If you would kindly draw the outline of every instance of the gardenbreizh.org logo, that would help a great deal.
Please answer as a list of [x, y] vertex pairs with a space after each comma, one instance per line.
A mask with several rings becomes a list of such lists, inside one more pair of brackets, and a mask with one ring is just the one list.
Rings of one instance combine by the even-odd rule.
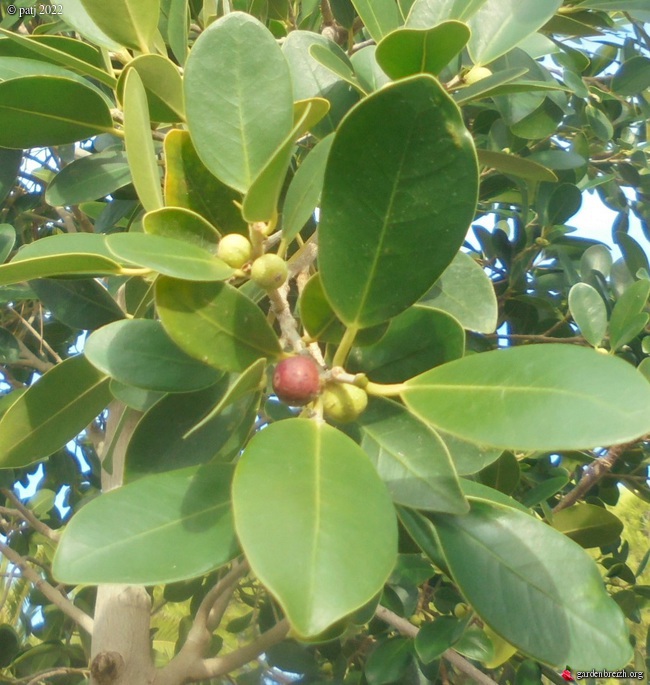
[[645, 681], [645, 671], [627, 671], [623, 669], [615, 671], [601, 670], [582, 671], [572, 672], [571, 668], [567, 665], [565, 669], [560, 674], [563, 679], [568, 682], [574, 682], [589, 678], [608, 679], [621, 679]]

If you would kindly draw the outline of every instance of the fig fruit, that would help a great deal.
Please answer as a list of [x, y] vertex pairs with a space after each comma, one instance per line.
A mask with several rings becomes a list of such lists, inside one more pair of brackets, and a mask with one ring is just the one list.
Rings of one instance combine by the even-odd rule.
[[218, 245], [217, 252], [217, 257], [233, 268], [238, 270], [251, 259], [252, 253], [252, 246], [249, 240], [243, 235], [236, 233], [223, 235]]
[[331, 383], [326, 386], [322, 394], [323, 412], [326, 417], [340, 423], [345, 423], [353, 421], [365, 410], [368, 402], [368, 398], [367, 393], [363, 389], [353, 385], [345, 383]]
[[279, 399], [290, 406], [302, 406], [308, 404], [318, 395], [320, 388], [320, 378], [319, 367], [311, 357], [305, 356], [295, 356], [280, 361], [276, 366], [273, 377], [273, 389]]
[[280, 256], [273, 254], [264, 254], [253, 262], [251, 269], [250, 277], [256, 284], [265, 289], [275, 289], [281, 286], [287, 280], [288, 274], [288, 268], [286, 263]]

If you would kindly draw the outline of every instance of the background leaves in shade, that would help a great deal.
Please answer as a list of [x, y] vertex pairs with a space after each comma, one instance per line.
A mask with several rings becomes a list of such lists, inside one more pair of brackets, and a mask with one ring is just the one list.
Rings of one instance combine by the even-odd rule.
[[202, 575], [230, 561], [237, 553], [230, 503], [230, 485], [232, 467], [225, 465], [207, 465], [199, 469], [195, 467], [150, 476], [95, 498], [79, 511], [68, 525], [59, 545], [53, 563], [53, 574], [59, 581], [67, 583], [121, 583], [150, 585], [178, 581]]

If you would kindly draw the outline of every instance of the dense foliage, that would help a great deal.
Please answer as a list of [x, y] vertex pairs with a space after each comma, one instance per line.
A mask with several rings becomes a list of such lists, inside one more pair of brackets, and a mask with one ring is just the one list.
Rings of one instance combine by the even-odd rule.
[[[0, 34], [0, 388], [0, 682], [116, 685], [290, 682], [384, 685], [391, 683], [561, 683], [564, 668], [645, 670], [645, 636], [639, 627], [650, 588], [639, 580], [648, 561], [647, 536], [629, 535], [612, 509], [624, 488], [649, 503], [650, 419], [650, 267], [645, 247], [628, 232], [634, 223], [650, 241], [650, 180], [647, 133], [650, 110], [650, 11], [646, 0], [73, 0], [49, 4], [1, 1]], [[609, 244], [573, 236], [571, 222], [588, 190], [616, 213]]]

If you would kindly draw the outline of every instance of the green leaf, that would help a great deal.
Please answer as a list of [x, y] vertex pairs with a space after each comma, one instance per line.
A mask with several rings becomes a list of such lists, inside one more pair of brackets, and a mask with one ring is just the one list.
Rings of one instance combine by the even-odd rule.
[[498, 314], [498, 306], [492, 282], [477, 262], [465, 253], [459, 252], [434, 285], [419, 301], [420, 305], [444, 311], [456, 319], [464, 328], [482, 333], [492, 333], [496, 329]]
[[607, 308], [601, 296], [595, 288], [585, 283], [576, 283], [570, 290], [568, 298], [569, 308], [572, 316], [579, 328], [581, 333], [588, 342], [595, 347], [599, 347], [607, 331]]
[[486, 0], [415, 0], [412, 6], [407, 19], [406, 25], [410, 27], [419, 28], [430, 28], [446, 20], [457, 20], [464, 21], [475, 13]]
[[346, 366], [352, 373], [363, 372], [373, 381], [381, 383], [398, 383], [441, 364], [463, 357], [465, 342], [464, 331], [456, 320], [444, 312], [419, 306], [414, 306], [401, 313], [390, 322], [387, 332], [379, 341], [368, 346], [353, 348]]
[[453, 95], [454, 101], [459, 105], [493, 96], [505, 92], [517, 92], [523, 90], [534, 90], [535, 88], [529, 83], [516, 82], [515, 79], [527, 73], [527, 69], [517, 67], [500, 71], [473, 84], [462, 88], [456, 91]]
[[94, 276], [119, 274], [122, 270], [117, 263], [100, 256], [90, 256], [86, 254], [63, 254], [38, 258], [20, 260], [15, 258], [8, 264], [0, 266], [0, 286], [36, 279], [63, 275]]
[[[214, 461], [229, 461], [238, 454], [253, 429], [258, 407], [258, 395], [251, 393], [240, 397], [226, 406], [224, 400], [228, 389], [227, 378], [200, 392], [168, 395], [149, 409], [136, 428], [128, 446], [126, 461], [126, 479], [131, 480], [153, 473], [172, 470]], [[221, 405], [220, 411], [204, 421], [215, 405]]]
[[165, 392], [186, 392], [207, 387], [215, 383], [221, 374], [201, 363], [178, 348], [169, 338], [159, 322], [142, 319], [133, 319], [109, 324], [94, 332], [88, 339], [84, 348], [87, 359], [105, 374], [123, 383], [150, 390]]
[[[2, 223], [0, 226], [0, 264], [6, 261], [6, 260], [11, 253], [13, 251], [16, 239], [16, 233], [14, 227], [9, 224]], [[0, 153], [0, 165], [2, 164], [2, 156]], [[0, 166], [0, 174], [2, 173]], [[2, 202], [1, 197], [0, 202]]]
[[18, 635], [10, 625], [4, 623], [0, 625], [0, 668], [7, 668], [21, 651], [21, 641]]
[[430, 663], [441, 656], [445, 651], [453, 646], [460, 638], [466, 626], [466, 622], [451, 616], [439, 616], [434, 621], [425, 623], [419, 630], [414, 643], [416, 651], [420, 659], [426, 664]]
[[6, 329], [0, 327], [0, 364], [11, 364], [16, 362], [20, 359], [21, 351], [20, 346], [18, 341], [12, 333]]
[[225, 280], [234, 274], [232, 268], [206, 250], [186, 241], [160, 235], [141, 233], [119, 233], [107, 236], [106, 243], [109, 248], [118, 258], [175, 278], [197, 281]]
[[325, 44], [317, 43], [312, 44], [309, 50], [310, 55], [319, 63], [347, 83], [364, 95], [365, 91], [356, 77], [351, 61], [343, 50], [335, 43], [329, 41]]
[[113, 127], [110, 111], [102, 97], [89, 87], [70, 79], [52, 76], [24, 76], [0, 83], [0, 146], [14, 148], [44, 147], [75, 142], [103, 132], [110, 132]]
[[569, 537], [575, 542], [585, 548], [602, 547], [616, 543], [623, 530], [623, 524], [620, 519], [603, 507], [585, 503], [581, 503], [559, 511], [553, 514], [552, 523], [553, 527]]
[[211, 253], [216, 253], [219, 240], [219, 233], [212, 225], [199, 214], [188, 209], [177, 207], [166, 207], [147, 213], [143, 219], [143, 230], [148, 234], [166, 237], [185, 241]]
[[[533, 517], [501, 505], [475, 500], [468, 515], [460, 516], [433, 514], [436, 533], [453, 578], [478, 615], [499, 635], [527, 655], [555, 667], [571, 664], [574, 669], [623, 667], [632, 656], [622, 613], [604, 589], [601, 577], [592, 559], [572, 541]], [[557, 576], [558, 567], [563, 569], [561, 580]]]
[[119, 43], [111, 39], [100, 29], [87, 12], [83, 4], [83, 0], [61, 0], [60, 4], [63, 9], [63, 15], [67, 24], [73, 28], [81, 35], [96, 45], [113, 50], [119, 50], [121, 47]]
[[505, 174], [512, 175], [532, 181], [542, 181], [554, 183], [558, 180], [556, 174], [546, 167], [536, 162], [529, 159], [506, 153], [487, 150], [477, 150], [479, 163], [487, 167], [495, 169]]
[[319, 262], [324, 290], [339, 318], [349, 326], [360, 328], [383, 322], [409, 307], [436, 281], [458, 250], [474, 213], [478, 175], [475, 151], [458, 109], [435, 79], [427, 75], [410, 78], [385, 87], [367, 98], [349, 114], [339, 128], [329, 155], [322, 198], [319, 231]]
[[[2, 203], [13, 189], [19, 172], [22, 159], [22, 150], [4, 149], [0, 147], [0, 203]], [[1, 224], [3, 227], [7, 224]], [[7, 255], [4, 256], [3, 262]]]
[[364, 676], [368, 685], [387, 685], [400, 680], [413, 660], [413, 641], [405, 637], [395, 637], [383, 640], [377, 643], [368, 655], [364, 669]]
[[261, 310], [246, 296], [230, 285], [214, 282], [207, 283], [183, 281], [162, 277], [156, 281], [156, 304], [161, 321], [172, 340], [190, 355], [219, 369], [229, 371], [242, 372], [258, 359], [265, 357], [272, 359], [278, 357], [281, 351], [278, 339]]
[[165, 395], [165, 393], [154, 392], [145, 390], [121, 383], [111, 378], [110, 385], [111, 394], [117, 399], [122, 402], [128, 407], [138, 411], [145, 412]]
[[99, 0], [80, 0], [83, 6], [91, 19], [102, 32], [110, 38], [120, 44], [146, 53], [152, 43], [157, 29], [160, 10], [160, 0], [114, 0], [108, 4]]
[[131, 69], [135, 69], [138, 73], [145, 88], [151, 120], [155, 122], [180, 122], [184, 121], [183, 85], [180, 73], [172, 61], [160, 55], [149, 54], [139, 56], [127, 64], [120, 77], [117, 88], [118, 97], [122, 100], [126, 77]]
[[569, 481], [568, 475], [555, 476], [547, 479], [539, 483], [525, 493], [521, 499], [522, 504], [527, 507], [534, 507], [551, 498], [566, 486]]
[[46, 457], [62, 447], [80, 433], [105, 408], [111, 398], [106, 376], [93, 367], [82, 355], [65, 360], [48, 371], [10, 406], [0, 420], [0, 469], [27, 465]]
[[640, 94], [645, 90], [650, 87], [650, 59], [641, 55], [637, 55], [624, 62], [613, 76], [611, 86], [613, 91], [619, 95], [624, 96], [629, 96]]
[[512, 452], [505, 451], [498, 459], [481, 470], [479, 477], [481, 482], [494, 490], [507, 494], [511, 494], [517, 487], [519, 483], [521, 470], [517, 459]]
[[[207, 168], [224, 183], [242, 192], [247, 191], [274, 153], [287, 137], [293, 126], [293, 104], [291, 80], [288, 66], [281, 51], [271, 33], [254, 17], [238, 12], [233, 12], [212, 23], [200, 36], [194, 45], [186, 64], [184, 80], [187, 120], [192, 140], [199, 156]], [[220, 77], [215, 81], [216, 72]]]
[[50, 205], [56, 206], [73, 205], [102, 198], [125, 186], [131, 182], [131, 172], [124, 151], [108, 150], [103, 152], [93, 154], [74, 161], [62, 169], [52, 180], [47, 187], [45, 198]]
[[398, 9], [394, 0], [352, 0], [352, 3], [361, 19], [371, 38], [378, 42], [386, 35], [400, 26], [401, 22]]
[[546, 219], [547, 225], [560, 225], [564, 223], [578, 212], [582, 204], [582, 194], [576, 185], [566, 183], [562, 183], [557, 186], [551, 194], [545, 209]]
[[149, 112], [146, 92], [138, 72], [133, 68], [127, 74], [124, 85], [124, 130], [126, 153], [131, 171], [134, 185], [144, 208], [149, 211], [161, 208], [163, 204], [159, 170], [152, 137]]
[[237, 555], [237, 544], [233, 529], [230, 496], [231, 467], [223, 465], [208, 465], [199, 469], [195, 467], [147, 477], [95, 498], [75, 514], [64, 532], [53, 561], [53, 575], [61, 582], [68, 584], [122, 583], [151, 585], [178, 581], [203, 575], [225, 564]]
[[166, 166], [165, 185], [165, 199], [167, 205], [191, 210], [203, 216], [223, 234], [234, 232], [248, 234], [248, 228], [234, 202], [241, 202], [241, 195], [224, 184], [212, 175], [198, 157], [187, 131], [173, 130], [166, 135], [164, 146]]
[[[390, 497], [367, 457], [357, 445], [335, 428], [304, 419], [292, 419], [270, 425], [250, 441], [237, 465], [233, 486], [233, 506], [237, 533], [253, 572], [277, 598], [297, 634], [306, 637], [317, 635], [337, 621], [365, 604], [381, 589], [396, 562], [397, 542], [396, 520]], [[260, 498], [259, 493], [270, 489], [274, 492], [274, 498]]]
[[376, 58], [376, 45], [369, 45], [353, 53], [351, 60], [352, 64], [359, 82], [367, 92], [375, 91], [388, 84], [391, 80], [378, 64]]
[[401, 405], [386, 399], [374, 398], [357, 422], [361, 433], [361, 446], [375, 465], [378, 473], [387, 486], [395, 502], [413, 508], [461, 514], [468, 511], [468, 505], [460, 489], [459, 483], [447, 449], [436, 433], [411, 414]]
[[648, 315], [643, 312], [650, 294], [650, 281], [640, 280], [629, 286], [617, 301], [612, 312], [610, 322], [610, 347], [613, 352], [632, 339], [643, 330], [648, 320]]
[[420, 73], [438, 75], [463, 48], [470, 38], [470, 31], [466, 24], [456, 21], [446, 21], [430, 29], [417, 29], [409, 28], [396, 30], [386, 36], [377, 46], [376, 57], [378, 64], [391, 79], [395, 80]]
[[124, 318], [124, 312], [103, 286], [94, 279], [40, 279], [31, 282], [30, 285], [40, 300], [56, 319], [73, 328], [92, 330]]
[[456, 470], [459, 475], [467, 475], [476, 473], [496, 460], [501, 454], [502, 450], [499, 448], [488, 447], [464, 440], [458, 437], [438, 430], [439, 437], [441, 438], [447, 447]]
[[562, 4], [562, 0], [548, 0], [544, 3], [528, 0], [522, 3], [521, 0], [485, 0], [468, 21], [472, 33], [468, 47], [471, 58], [475, 64], [488, 64], [513, 48], [544, 25], [556, 12]]
[[588, 123], [596, 137], [605, 142], [611, 140], [614, 134], [614, 129], [613, 125], [605, 113], [596, 107], [590, 104], [585, 107], [585, 113]]
[[288, 188], [282, 211], [282, 232], [284, 240], [288, 242], [292, 241], [312, 216], [319, 201], [323, 185], [326, 165], [330, 149], [334, 139], [333, 135], [329, 135], [320, 141], [310, 152], [298, 168]]
[[[650, 431], [650, 416], [646, 409], [650, 400], [650, 387], [645, 379], [626, 362], [585, 348], [557, 344], [553, 345], [530, 345], [472, 355], [431, 370], [407, 382], [402, 397], [409, 408], [435, 427], [468, 440], [491, 446], [527, 450], [579, 449], [626, 442]], [[623, 407], [617, 397], [627, 398]]]

